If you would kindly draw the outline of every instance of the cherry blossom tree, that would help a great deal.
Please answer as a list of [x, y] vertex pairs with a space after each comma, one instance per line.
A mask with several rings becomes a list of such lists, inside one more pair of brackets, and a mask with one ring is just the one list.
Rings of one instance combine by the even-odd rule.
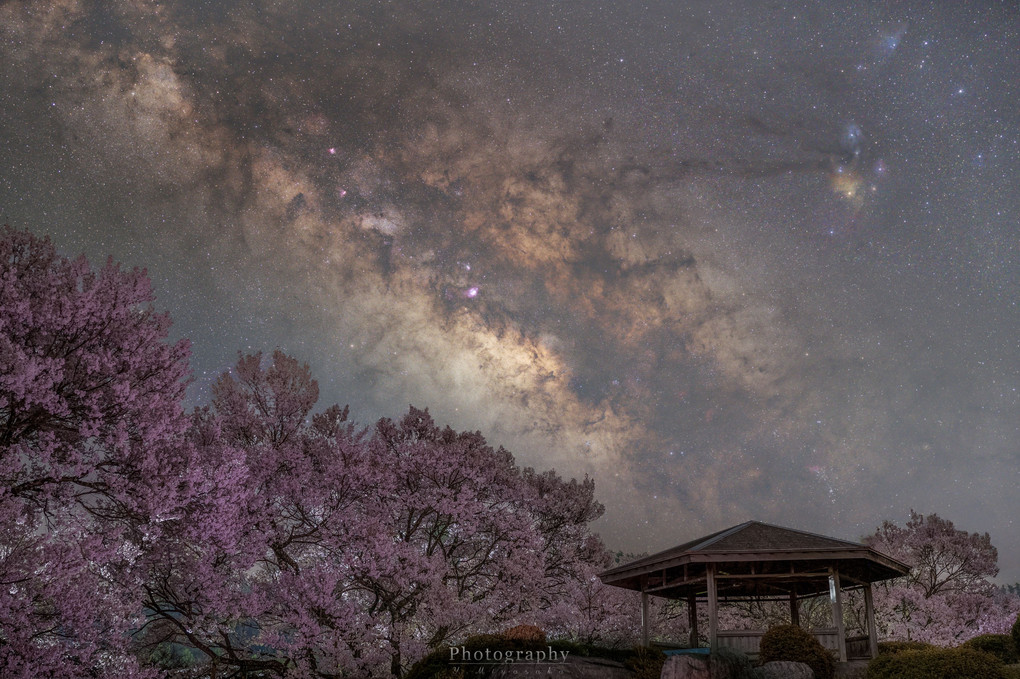
[[319, 389], [307, 366], [277, 351], [267, 363], [260, 354], [246, 355], [214, 384], [212, 404], [186, 415], [181, 406], [188, 381], [187, 342], [168, 342], [169, 317], [152, 310], [153, 295], [144, 270], [123, 270], [110, 260], [99, 270], [59, 255], [50, 242], [6, 227], [0, 236], [0, 675], [7, 677], [154, 677], [168, 658], [185, 649], [198, 675], [299, 677], [398, 676], [423, 653], [466, 635], [533, 620], [570, 620], [603, 594], [593, 575], [605, 565], [606, 551], [587, 525], [602, 513], [591, 480], [577, 481], [518, 467], [508, 450], [491, 448], [481, 434], [438, 427], [427, 411], [411, 408], [404, 416], [361, 429], [348, 421], [348, 410], [334, 405], [315, 413]]
[[530, 494], [509, 451], [491, 448], [478, 432], [457, 432], [448, 427], [438, 428], [427, 411], [412, 408], [398, 421], [383, 419], [376, 424], [370, 445], [391, 480], [373, 499], [369, 512], [383, 527], [369, 563], [359, 568], [354, 580], [372, 599], [371, 610], [386, 630], [393, 675], [400, 675], [402, 665], [464, 632], [488, 630], [515, 619], [523, 604], [535, 598], [532, 587], [543, 578], [543, 543], [529, 508]]
[[953, 523], [934, 514], [925, 516], [911, 510], [910, 517], [904, 528], [886, 520], [875, 534], [865, 539], [866, 544], [904, 561], [913, 567], [907, 580], [919, 589], [926, 599], [939, 593], [960, 592], [987, 593], [992, 585], [987, 578], [998, 575], [997, 550], [991, 543], [989, 534], [970, 533], [955, 528]]
[[153, 295], [144, 270], [123, 270], [110, 260], [96, 272], [83, 257], [72, 260], [58, 254], [50, 241], [5, 226], [0, 233], [0, 675], [15, 677], [129, 676], [139, 671], [126, 649], [127, 633], [137, 621], [138, 558], [146, 540], [155, 538], [188, 500], [194, 480], [186, 454], [175, 446], [188, 424], [179, 405], [188, 381], [187, 342], [168, 343], [169, 317], [152, 310]]
[[193, 648], [211, 671], [268, 672], [281, 676], [364, 676], [384, 659], [381, 634], [374, 623], [367, 602], [354, 585], [352, 569], [377, 539], [365, 514], [364, 501], [380, 490], [381, 476], [362, 433], [347, 422], [347, 411], [334, 406], [310, 418], [319, 390], [307, 367], [277, 351], [270, 366], [263, 366], [261, 354], [241, 356], [233, 373], [224, 374], [214, 385], [212, 408], [195, 412], [191, 445], [204, 452], [206, 469], [219, 469], [222, 477], [207, 507], [193, 506], [193, 511], [162, 544], [144, 600], [149, 619], [143, 631], [148, 644], [172, 642]]
[[604, 585], [593, 568], [589, 577], [570, 583], [570, 590], [561, 598], [548, 607], [539, 611], [536, 620], [550, 636], [570, 639], [581, 643], [624, 648], [640, 644], [641, 635], [640, 594], [630, 590]]
[[538, 583], [537, 596], [524, 616], [545, 629], [548, 634], [587, 643], [595, 643], [612, 646], [630, 646], [641, 641], [640, 595], [624, 589], [604, 585], [596, 574], [612, 566], [613, 557], [598, 536], [590, 533], [589, 524], [601, 516], [605, 507], [595, 499], [593, 480], [565, 480], [552, 471], [540, 473], [530, 468], [523, 470], [523, 477], [530, 489], [532, 499], [529, 503], [542, 539], [544, 559], [543, 577]]
[[997, 551], [987, 534], [971, 533], [955, 528], [953, 523], [934, 514], [925, 516], [912, 511], [904, 528], [886, 520], [873, 535], [864, 538], [865, 543], [910, 565], [911, 571], [907, 577], [878, 584], [875, 589], [876, 619], [884, 635], [891, 638], [916, 640], [945, 645], [958, 643], [978, 634], [1007, 632], [1020, 606], [1020, 599], [997, 590], [988, 579], [998, 574]]
[[334, 406], [312, 415], [319, 391], [306, 366], [277, 351], [267, 365], [260, 354], [241, 356], [235, 368], [214, 383], [212, 407], [194, 413], [188, 445], [199, 463], [221, 477], [216, 486], [188, 506], [189, 515], [166, 530], [151, 550], [153, 567], [144, 602], [149, 618], [140, 635], [150, 646], [172, 642], [192, 648], [207, 665], [240, 672], [266, 672], [289, 676], [399, 675], [426, 652], [466, 634], [487, 631], [535, 617], [554, 602], [571, 605], [576, 579], [591, 576], [602, 545], [588, 533], [587, 523], [601, 512], [590, 481], [578, 482], [518, 468], [509, 452], [489, 446], [481, 434], [438, 427], [427, 411], [411, 408], [400, 420], [380, 419], [371, 429], [360, 430], [347, 421], [347, 410]]
[[520, 475], [528, 491], [528, 504], [536, 522], [535, 526], [542, 539], [541, 549], [544, 556], [544, 577], [542, 582], [544, 589], [541, 594], [543, 607], [551, 605], [558, 599], [567, 598], [568, 592], [578, 583], [588, 581], [592, 575], [591, 568], [595, 564], [601, 569], [608, 567], [610, 556], [601, 540], [589, 532], [589, 525], [603, 514], [605, 507], [594, 498], [594, 481], [589, 478], [564, 480], [554, 471], [539, 472], [527, 467]]

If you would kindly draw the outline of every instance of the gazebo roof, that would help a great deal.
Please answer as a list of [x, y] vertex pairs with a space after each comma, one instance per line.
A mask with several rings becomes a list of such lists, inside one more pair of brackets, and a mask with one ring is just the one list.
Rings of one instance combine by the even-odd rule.
[[830, 569], [837, 569], [849, 585], [869, 583], [903, 576], [909, 572], [909, 566], [862, 544], [755, 521], [749, 521], [605, 571], [599, 575], [605, 584], [646, 592], [669, 598], [696, 596], [705, 593], [707, 564], [715, 564], [720, 596], [747, 596], [789, 594], [804, 596], [827, 591]]

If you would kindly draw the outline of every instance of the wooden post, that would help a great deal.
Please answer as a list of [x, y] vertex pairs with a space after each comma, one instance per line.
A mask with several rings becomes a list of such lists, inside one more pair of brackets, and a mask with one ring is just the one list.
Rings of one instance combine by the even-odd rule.
[[717, 587], [715, 573], [715, 564], [706, 564], [708, 606], [709, 620], [709, 644], [711, 649], [715, 650], [717, 647], [718, 631], [717, 600]]
[[836, 629], [839, 653], [839, 662], [847, 662], [847, 656], [845, 632], [845, 627], [842, 612], [841, 587], [838, 570], [834, 568], [829, 569], [830, 598], [832, 609], [833, 622]]
[[878, 658], [878, 653], [877, 631], [875, 619], [872, 587], [871, 583], [867, 583], [864, 588], [866, 615], [869, 643], [869, 650], [871, 658]]
[[698, 624], [696, 598], [695, 594], [689, 594], [687, 600], [690, 633], [689, 646], [696, 649], [699, 645]]
[[641, 596], [641, 609], [642, 631], [642, 646], [649, 647], [649, 601], [648, 594], [642, 591]]
[[799, 626], [800, 622], [799, 617], [799, 609], [796, 591], [791, 591], [789, 595], [789, 604], [790, 608], [791, 624]]

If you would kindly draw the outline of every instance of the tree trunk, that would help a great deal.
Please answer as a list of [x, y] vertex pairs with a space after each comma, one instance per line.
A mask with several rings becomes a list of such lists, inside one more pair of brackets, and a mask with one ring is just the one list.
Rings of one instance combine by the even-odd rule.
[[391, 645], [393, 649], [391, 656], [391, 673], [393, 677], [402, 677], [401, 658], [400, 648], [398, 640], [392, 640]]

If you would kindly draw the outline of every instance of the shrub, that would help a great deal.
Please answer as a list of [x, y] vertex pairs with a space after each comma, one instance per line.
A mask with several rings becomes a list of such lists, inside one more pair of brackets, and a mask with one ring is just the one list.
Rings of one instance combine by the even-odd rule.
[[1015, 648], [1020, 652], [1020, 615], [1019, 613], [1017, 619], [1014, 623], [1011, 629], [1011, 635], [1013, 639]]
[[768, 629], [761, 639], [759, 659], [762, 663], [783, 660], [805, 663], [812, 669], [817, 679], [833, 679], [835, 668], [835, 660], [832, 654], [811, 634], [797, 625], [780, 625]]
[[737, 650], [724, 647], [713, 649], [709, 657], [709, 666], [712, 679], [751, 679], [756, 676], [751, 661], [747, 655]]
[[879, 642], [878, 647], [879, 651], [879, 655], [883, 655], [899, 653], [904, 651], [921, 650], [929, 650], [938, 648], [931, 643], [916, 641], [888, 641], [886, 642]]
[[545, 632], [537, 626], [525, 624], [522, 624], [508, 629], [501, 634], [504, 638], [513, 640], [518, 639], [528, 641], [533, 641], [544, 642], [546, 638]]
[[1011, 635], [1003, 634], [985, 634], [973, 638], [964, 643], [964, 646], [988, 653], [996, 657], [1005, 664], [1014, 664], [1020, 662], [1015, 644]]
[[962, 646], [948, 649], [935, 648], [924, 650], [910, 650], [892, 654], [882, 655], [868, 663], [865, 679], [1006, 679], [1001, 662], [994, 656], [972, 648]]
[[658, 650], [648, 647], [637, 647], [633, 651], [630, 657], [624, 663], [625, 667], [631, 670], [635, 679], [657, 679], [661, 676], [662, 668], [666, 660], [665, 654]]

